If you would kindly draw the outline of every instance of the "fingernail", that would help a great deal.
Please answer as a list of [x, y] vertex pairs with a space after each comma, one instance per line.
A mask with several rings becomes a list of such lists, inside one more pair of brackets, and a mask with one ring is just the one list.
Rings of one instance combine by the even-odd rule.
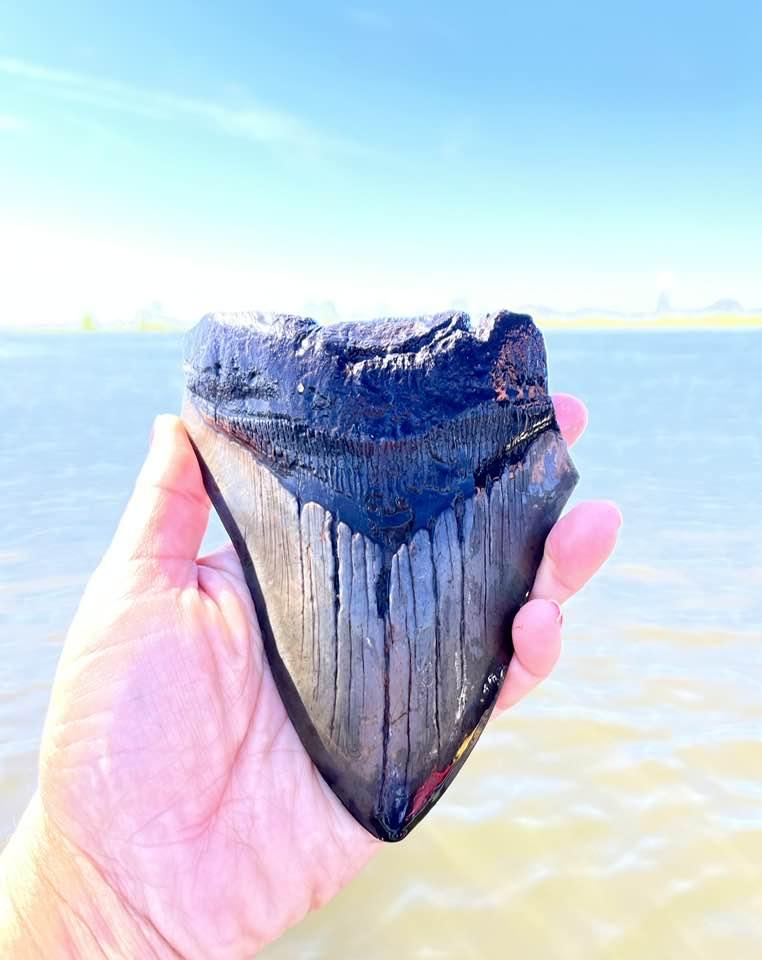
[[152, 425], [149, 435], [149, 439], [148, 448], [150, 450], [153, 444], [155, 435], [156, 425], [156, 418], [155, 418]]
[[559, 603], [554, 600], [547, 601], [552, 604], [555, 608], [557, 612], [556, 617], [556, 621], [559, 625], [563, 625], [563, 613], [559, 604]]

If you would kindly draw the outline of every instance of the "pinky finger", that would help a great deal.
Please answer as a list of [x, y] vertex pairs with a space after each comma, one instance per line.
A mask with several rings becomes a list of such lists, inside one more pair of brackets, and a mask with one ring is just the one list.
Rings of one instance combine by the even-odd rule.
[[495, 709], [495, 715], [514, 705], [550, 674], [560, 655], [562, 615], [558, 604], [551, 600], [535, 599], [525, 604], [517, 613], [513, 623], [512, 636], [514, 651]]

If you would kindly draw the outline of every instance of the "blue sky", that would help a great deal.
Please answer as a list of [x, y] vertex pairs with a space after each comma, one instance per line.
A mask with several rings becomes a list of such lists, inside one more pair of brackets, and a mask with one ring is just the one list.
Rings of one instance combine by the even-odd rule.
[[649, 310], [664, 289], [678, 306], [701, 306], [722, 297], [735, 297], [750, 307], [762, 306], [762, 15], [758, 4], [726, 2], [467, 4], [429, 3], [47, 3], [3, 5], [0, 20], [0, 255], [6, 267], [5, 306], [27, 322], [56, 322], [88, 311], [117, 320], [157, 300], [167, 312], [190, 320], [209, 309], [260, 307], [347, 314], [428, 310], [463, 304], [475, 310], [535, 303], [570, 310], [588, 306]]

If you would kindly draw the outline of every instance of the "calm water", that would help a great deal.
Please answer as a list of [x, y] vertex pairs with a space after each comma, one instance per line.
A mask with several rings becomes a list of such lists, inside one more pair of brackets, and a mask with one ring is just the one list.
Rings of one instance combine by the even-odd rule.
[[[407, 842], [386, 850], [342, 896], [267, 951], [267, 958], [520, 958], [570, 960], [719, 957], [747, 960], [762, 954], [762, 334], [549, 334], [551, 386], [586, 398], [591, 411], [590, 429], [573, 453], [582, 477], [575, 498], [616, 498], [626, 515], [620, 548], [602, 577], [568, 605], [565, 653], [560, 668], [541, 690], [490, 728], [446, 798]], [[181, 387], [179, 339], [171, 336], [0, 337], [0, 811], [3, 832], [9, 832], [34, 787], [37, 746], [56, 658], [84, 582], [107, 544], [145, 451], [153, 414], [178, 408]], [[210, 544], [223, 536], [215, 526]]]

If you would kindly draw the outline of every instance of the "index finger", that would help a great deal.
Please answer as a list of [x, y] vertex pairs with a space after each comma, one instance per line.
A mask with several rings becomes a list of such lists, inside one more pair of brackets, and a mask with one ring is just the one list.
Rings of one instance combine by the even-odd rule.
[[557, 393], [552, 395], [552, 400], [559, 428], [568, 446], [572, 446], [585, 430], [588, 422], [588, 412], [583, 402], [571, 395], [563, 393]]

